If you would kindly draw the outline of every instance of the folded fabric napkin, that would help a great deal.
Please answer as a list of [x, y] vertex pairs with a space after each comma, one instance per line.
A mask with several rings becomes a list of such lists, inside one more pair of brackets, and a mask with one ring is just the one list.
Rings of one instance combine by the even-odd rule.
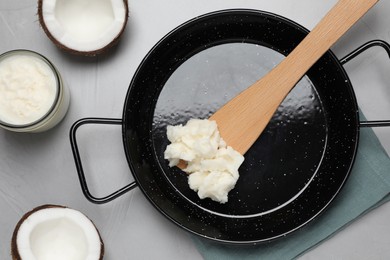
[[356, 160], [349, 178], [339, 194], [331, 204], [328, 209], [308, 225], [293, 233], [288, 236], [272, 242], [243, 248], [217, 244], [197, 237], [193, 237], [196, 246], [203, 257], [207, 260], [222, 259], [220, 260], [238, 259], [242, 260], [249, 259], [292, 259], [297, 257], [328, 238], [360, 216], [389, 200], [390, 184], [390, 159], [371, 128], [361, 128], [360, 133], [359, 147], [357, 153]]

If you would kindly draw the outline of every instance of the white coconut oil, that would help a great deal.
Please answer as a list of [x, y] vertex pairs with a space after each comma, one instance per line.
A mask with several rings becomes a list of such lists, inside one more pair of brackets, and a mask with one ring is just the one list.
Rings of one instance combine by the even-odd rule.
[[164, 158], [169, 160], [171, 167], [177, 165], [182, 160], [187, 162], [187, 166], [183, 171], [189, 173], [188, 178], [189, 187], [197, 193], [200, 199], [208, 198], [221, 203], [226, 203], [228, 200], [228, 193], [234, 188], [239, 177], [238, 169], [244, 160], [243, 156], [225, 143], [218, 130], [216, 122], [206, 119], [190, 119], [186, 125], [167, 126], [167, 138], [172, 143], [168, 145], [164, 153]]
[[47, 130], [56, 125], [65, 116], [69, 103], [69, 96], [68, 89], [66, 89], [58, 72], [48, 60], [39, 54], [31, 51], [23, 50], [14, 50], [6, 53], [0, 56], [0, 125], [9, 130], [20, 132], [39, 132]]

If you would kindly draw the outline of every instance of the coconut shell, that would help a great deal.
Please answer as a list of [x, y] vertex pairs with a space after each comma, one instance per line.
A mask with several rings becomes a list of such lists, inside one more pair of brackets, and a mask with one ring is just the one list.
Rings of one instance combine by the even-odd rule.
[[44, 0], [38, 0], [38, 12], [39, 22], [41, 26], [45, 33], [52, 42], [59, 48], [67, 52], [75, 55], [84, 56], [94, 56], [102, 54], [106, 52], [113, 47], [117, 45], [120, 39], [123, 34], [127, 24], [129, 15], [129, 9], [127, 0], [123, 0], [126, 16], [121, 30], [115, 38], [109, 43], [103, 47], [99, 49], [91, 51], [81, 51], [70, 48], [64, 45], [53, 36], [46, 25], [44, 21], [42, 9], [43, 3]]
[[[17, 245], [17, 237], [19, 229], [22, 224], [28, 217], [36, 212], [44, 209], [53, 208], [67, 208], [67, 207], [59, 205], [47, 204], [46, 205], [42, 205], [35, 208], [23, 215], [21, 219], [17, 223], [13, 232], [11, 243], [11, 252], [12, 260], [23, 260], [20, 256]], [[103, 241], [99, 231], [93, 221], [87, 217], [92, 223], [94, 226], [99, 236], [100, 241], [101, 245], [101, 250], [99, 260], [103, 260], [105, 250]]]

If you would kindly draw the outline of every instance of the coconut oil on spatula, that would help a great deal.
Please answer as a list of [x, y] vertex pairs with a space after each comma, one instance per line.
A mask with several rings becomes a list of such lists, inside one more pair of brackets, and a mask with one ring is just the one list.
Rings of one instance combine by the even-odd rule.
[[217, 122], [218, 128], [222, 137], [228, 145], [232, 147], [240, 153], [244, 155], [260, 135], [281, 103], [290, 91], [320, 57], [350, 28], [372, 7], [380, 0], [339, 0], [337, 3], [305, 38], [285, 59], [266, 75], [230, 101], [212, 115], [209, 119]]
[[[213, 114], [209, 119], [216, 122], [221, 136], [228, 146], [230, 146], [243, 156], [257, 139], [265, 128], [279, 106], [291, 90], [297, 83], [322, 55], [350, 28], [372, 7], [380, 0], [339, 0], [336, 5], [332, 8], [318, 24], [292, 52], [280, 63], [266, 75], [231, 100]], [[181, 169], [186, 169], [187, 163], [181, 160], [177, 166]]]

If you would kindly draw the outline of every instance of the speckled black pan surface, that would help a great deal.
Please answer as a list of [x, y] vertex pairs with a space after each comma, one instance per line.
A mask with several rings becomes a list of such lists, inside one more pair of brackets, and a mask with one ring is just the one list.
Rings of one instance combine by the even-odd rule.
[[174, 30], [161, 40], [147, 55], [136, 72], [130, 85], [124, 108], [123, 137], [127, 160], [140, 188], [153, 205], [163, 214], [179, 226], [193, 233], [212, 240], [236, 244], [256, 243], [281, 237], [305, 225], [325, 209], [338, 193], [349, 175], [357, 148], [359, 128], [358, 109], [352, 88], [345, 72], [337, 59], [331, 52], [327, 52], [288, 95], [261, 136], [245, 156], [245, 161], [240, 169], [240, 177], [226, 204], [219, 204], [208, 199], [202, 200], [188, 187], [186, 174], [176, 168], [170, 169], [163, 157], [163, 152], [168, 142], [166, 138], [166, 125], [184, 123], [191, 118], [206, 118], [222, 105], [271, 69], [301, 41], [309, 31], [288, 19], [273, 14], [252, 10], [226, 10], [205, 15], [188, 22]]

